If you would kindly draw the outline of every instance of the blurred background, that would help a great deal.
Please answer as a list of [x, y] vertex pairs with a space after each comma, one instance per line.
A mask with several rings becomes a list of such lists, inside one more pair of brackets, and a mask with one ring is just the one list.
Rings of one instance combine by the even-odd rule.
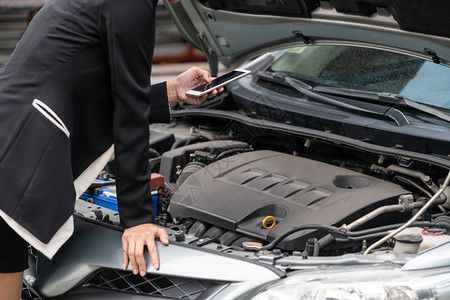
[[[156, 41], [155, 52], [153, 61], [152, 84], [170, 79], [194, 65], [198, 66], [204, 69], [208, 70], [206, 59], [202, 52], [187, 44], [179, 34], [177, 28], [171, 20], [169, 15], [162, 1], [160, 0], [157, 7], [156, 14]], [[48, 0], [0, 0], [0, 64], [4, 62], [13, 50], [32, 18]], [[225, 70], [221, 67], [221, 73]]]

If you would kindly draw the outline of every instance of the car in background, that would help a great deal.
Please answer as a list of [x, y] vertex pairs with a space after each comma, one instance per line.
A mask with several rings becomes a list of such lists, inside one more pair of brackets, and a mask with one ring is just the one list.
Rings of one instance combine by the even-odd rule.
[[446, 299], [450, 298], [450, 57], [449, 2], [410, 0], [310, 0], [280, 1], [181, 0], [166, 6], [184, 38], [207, 55], [213, 75], [219, 64], [251, 70], [251, 74], [229, 85], [223, 93], [198, 106], [178, 103], [171, 107], [171, 124], [152, 124], [149, 157], [152, 173], [151, 183], [157, 223], [168, 230], [170, 246], [157, 243], [162, 267], [155, 271], [149, 263], [146, 277], [134, 276], [130, 269], [122, 270], [121, 230], [119, 226], [114, 184], [114, 160], [110, 161], [98, 179], [76, 203], [74, 235], [51, 261], [30, 248], [30, 268], [25, 272], [24, 281], [32, 297], [50, 299], [421, 299]]

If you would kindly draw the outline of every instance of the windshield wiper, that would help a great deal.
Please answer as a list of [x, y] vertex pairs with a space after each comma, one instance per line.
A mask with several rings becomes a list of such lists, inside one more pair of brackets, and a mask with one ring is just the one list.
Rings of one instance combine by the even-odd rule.
[[366, 100], [369, 100], [375, 102], [392, 105], [396, 105], [404, 107], [412, 108], [417, 110], [434, 116], [445, 121], [450, 122], [450, 115], [447, 114], [435, 108], [423, 103], [418, 102], [396, 94], [385, 92], [380, 93], [363, 91], [342, 88], [323, 86], [318, 86], [314, 88], [313, 87], [313, 91], [332, 95], [343, 96]]
[[321, 94], [306, 83], [301, 81], [281, 72], [258, 71], [255, 75], [261, 78], [271, 81], [287, 85], [308, 97], [309, 99], [313, 99], [319, 102], [341, 108], [386, 117], [391, 119], [399, 126], [409, 125], [410, 123], [402, 112], [395, 108], [377, 104], [369, 103], [361, 103], [361, 101], [339, 97], [334, 97]]

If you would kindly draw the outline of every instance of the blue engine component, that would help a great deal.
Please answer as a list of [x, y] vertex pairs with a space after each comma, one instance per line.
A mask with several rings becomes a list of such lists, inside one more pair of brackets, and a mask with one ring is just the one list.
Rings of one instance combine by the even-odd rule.
[[[86, 192], [81, 195], [80, 198], [87, 201], [95, 204], [118, 212], [117, 195], [115, 181], [111, 180], [97, 179]], [[152, 198], [154, 210], [154, 216], [157, 217], [158, 209], [158, 191], [152, 191]]]

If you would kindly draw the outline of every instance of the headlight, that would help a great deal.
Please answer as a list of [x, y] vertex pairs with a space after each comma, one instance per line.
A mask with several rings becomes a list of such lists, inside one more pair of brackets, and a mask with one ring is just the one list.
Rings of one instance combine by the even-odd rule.
[[251, 299], [256, 300], [288, 300], [293, 299], [298, 300], [302, 299], [341, 300], [376, 300], [380, 299], [401, 300], [412, 299], [416, 300], [425, 299], [450, 299], [450, 268], [444, 268], [416, 271], [403, 271], [393, 266], [385, 266], [367, 267], [361, 267], [343, 268], [324, 271], [303, 271], [270, 285]]

